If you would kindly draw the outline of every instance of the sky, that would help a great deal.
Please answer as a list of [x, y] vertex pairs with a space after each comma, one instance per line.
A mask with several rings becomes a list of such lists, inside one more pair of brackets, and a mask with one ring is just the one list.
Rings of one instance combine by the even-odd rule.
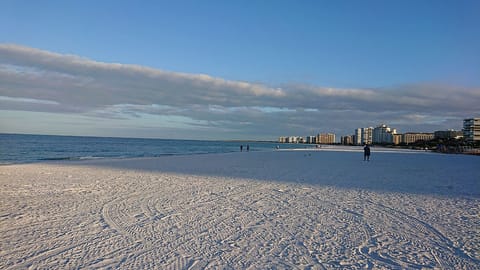
[[38, 1], [0, 0], [0, 133], [19, 133], [190, 139], [237, 139], [274, 140], [281, 136], [304, 136], [330, 132], [340, 136], [353, 134], [356, 128], [386, 124], [401, 132], [432, 132], [436, 130], [461, 129], [463, 119], [480, 116], [480, 1], [312, 1]]

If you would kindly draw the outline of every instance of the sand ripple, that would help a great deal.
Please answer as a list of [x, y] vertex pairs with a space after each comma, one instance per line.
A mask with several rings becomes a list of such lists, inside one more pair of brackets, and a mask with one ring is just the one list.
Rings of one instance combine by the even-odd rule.
[[190, 269], [331, 269], [335, 268], [356, 269], [476, 269], [480, 268], [478, 199], [390, 193], [290, 183], [282, 183], [221, 177], [85, 167], [46, 165], [18, 165], [1, 167], [0, 243], [0, 269], [30, 268], [61, 268]]

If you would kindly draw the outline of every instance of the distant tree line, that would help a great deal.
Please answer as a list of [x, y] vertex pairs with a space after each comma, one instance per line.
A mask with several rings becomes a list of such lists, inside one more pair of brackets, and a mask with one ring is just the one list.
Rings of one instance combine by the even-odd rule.
[[387, 147], [401, 148], [405, 148], [421, 150], [429, 150], [444, 153], [461, 153], [480, 154], [480, 141], [471, 142], [467, 141], [462, 138], [458, 139], [452, 138], [447, 139], [433, 138], [435, 139], [424, 141], [426, 140], [419, 140], [408, 144], [402, 143], [395, 145], [383, 145]]

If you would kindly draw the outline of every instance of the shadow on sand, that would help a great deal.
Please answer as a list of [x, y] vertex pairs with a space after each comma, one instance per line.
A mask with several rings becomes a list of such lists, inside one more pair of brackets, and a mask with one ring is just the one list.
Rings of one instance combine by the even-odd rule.
[[67, 162], [68, 165], [92, 166], [126, 170], [131, 170], [233, 178], [238, 178], [323, 186], [330, 186], [351, 189], [362, 189], [380, 192], [397, 192], [411, 194], [438, 195], [453, 197], [471, 197], [480, 198], [480, 156], [451, 155], [428, 153], [385, 153], [372, 151], [371, 162], [363, 161], [363, 152], [306, 151], [281, 151], [174, 156], [148, 158]]

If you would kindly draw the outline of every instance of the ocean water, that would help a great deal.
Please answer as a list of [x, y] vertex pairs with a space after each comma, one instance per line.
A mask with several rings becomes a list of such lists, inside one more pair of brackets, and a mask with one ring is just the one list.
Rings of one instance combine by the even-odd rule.
[[[244, 145], [244, 151], [246, 151], [246, 145], [250, 145], [250, 151], [273, 151], [277, 145], [276, 143], [260, 142], [224, 141], [177, 140], [161, 139], [123, 138], [95, 137], [67, 136], [35, 135], [5, 134], [0, 134], [0, 164], [9, 164], [38, 162], [52, 160], [69, 160], [73, 161], [87, 159], [116, 158], [153, 157], [168, 155], [184, 155], [214, 153], [223, 153], [240, 151], [240, 145]], [[306, 146], [282, 144], [281, 148], [297, 148]]]

